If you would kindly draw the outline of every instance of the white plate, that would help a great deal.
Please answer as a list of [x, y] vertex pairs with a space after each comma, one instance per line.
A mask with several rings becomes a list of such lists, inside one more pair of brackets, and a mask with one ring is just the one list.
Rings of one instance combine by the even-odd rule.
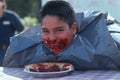
[[[72, 64], [66, 63], [39, 63], [35, 64], [30, 64], [25, 66], [24, 71], [24, 72], [28, 73], [33, 76], [36, 77], [48, 78], [49, 77], [58, 77], [67, 75], [74, 70], [74, 68]], [[58, 71], [54, 71], [54, 69], [51, 73], [51, 71], [46, 71], [48, 72], [44, 71], [42, 72], [40, 71], [36, 72], [38, 71], [31, 71], [31, 69], [35, 69], [36, 70], [38, 67], [40, 69], [39, 65], [44, 65], [48, 67], [46, 68], [49, 68], [54, 65], [60, 66], [59, 67], [60, 70]], [[68, 66], [64, 67], [64, 71], [63, 69], [63, 66], [65, 66], [66, 65]]]

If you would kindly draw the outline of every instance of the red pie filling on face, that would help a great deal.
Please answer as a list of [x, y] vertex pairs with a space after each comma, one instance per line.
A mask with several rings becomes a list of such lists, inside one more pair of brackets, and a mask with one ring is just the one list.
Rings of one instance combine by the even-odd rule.
[[44, 40], [44, 42], [51, 50], [52, 51], [57, 54], [62, 50], [66, 48], [68, 44], [68, 39], [64, 38], [66, 39], [62, 38], [61, 39], [51, 40], [44, 39], [43, 42]]

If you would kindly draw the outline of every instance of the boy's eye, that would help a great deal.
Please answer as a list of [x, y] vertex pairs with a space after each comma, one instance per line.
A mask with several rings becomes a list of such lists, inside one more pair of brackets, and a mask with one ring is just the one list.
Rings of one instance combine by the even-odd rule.
[[42, 33], [48, 33], [50, 31], [46, 30], [42, 30]]
[[65, 31], [63, 29], [59, 29], [55, 30], [58, 32]]

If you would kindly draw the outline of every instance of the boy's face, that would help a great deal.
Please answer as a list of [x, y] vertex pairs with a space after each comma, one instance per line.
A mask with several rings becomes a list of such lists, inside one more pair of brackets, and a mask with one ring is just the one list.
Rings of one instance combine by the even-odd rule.
[[4, 4], [6, 4], [2, 1], [0, 1], [0, 10], [2, 10], [3, 12], [4, 8]]
[[4, 2], [0, 1], [0, 10], [4, 9], [3, 8], [3, 3]]
[[61, 20], [56, 16], [47, 15], [43, 18], [42, 23], [42, 38], [44, 42], [51, 50], [52, 51], [57, 54], [68, 46], [73, 38], [73, 36], [76, 32], [77, 24], [75, 23], [74, 22], [71, 28], [69, 28], [69, 25], [65, 22], [62, 20]]

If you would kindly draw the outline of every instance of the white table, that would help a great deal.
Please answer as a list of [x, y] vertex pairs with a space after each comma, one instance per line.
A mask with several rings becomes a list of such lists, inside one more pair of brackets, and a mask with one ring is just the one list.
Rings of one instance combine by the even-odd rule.
[[74, 71], [70, 74], [66, 76], [62, 77], [54, 78], [36, 78], [24, 72], [22, 68], [14, 68], [0, 67], [0, 80], [120, 80], [120, 71], [112, 71], [98, 70], [81, 71]]

